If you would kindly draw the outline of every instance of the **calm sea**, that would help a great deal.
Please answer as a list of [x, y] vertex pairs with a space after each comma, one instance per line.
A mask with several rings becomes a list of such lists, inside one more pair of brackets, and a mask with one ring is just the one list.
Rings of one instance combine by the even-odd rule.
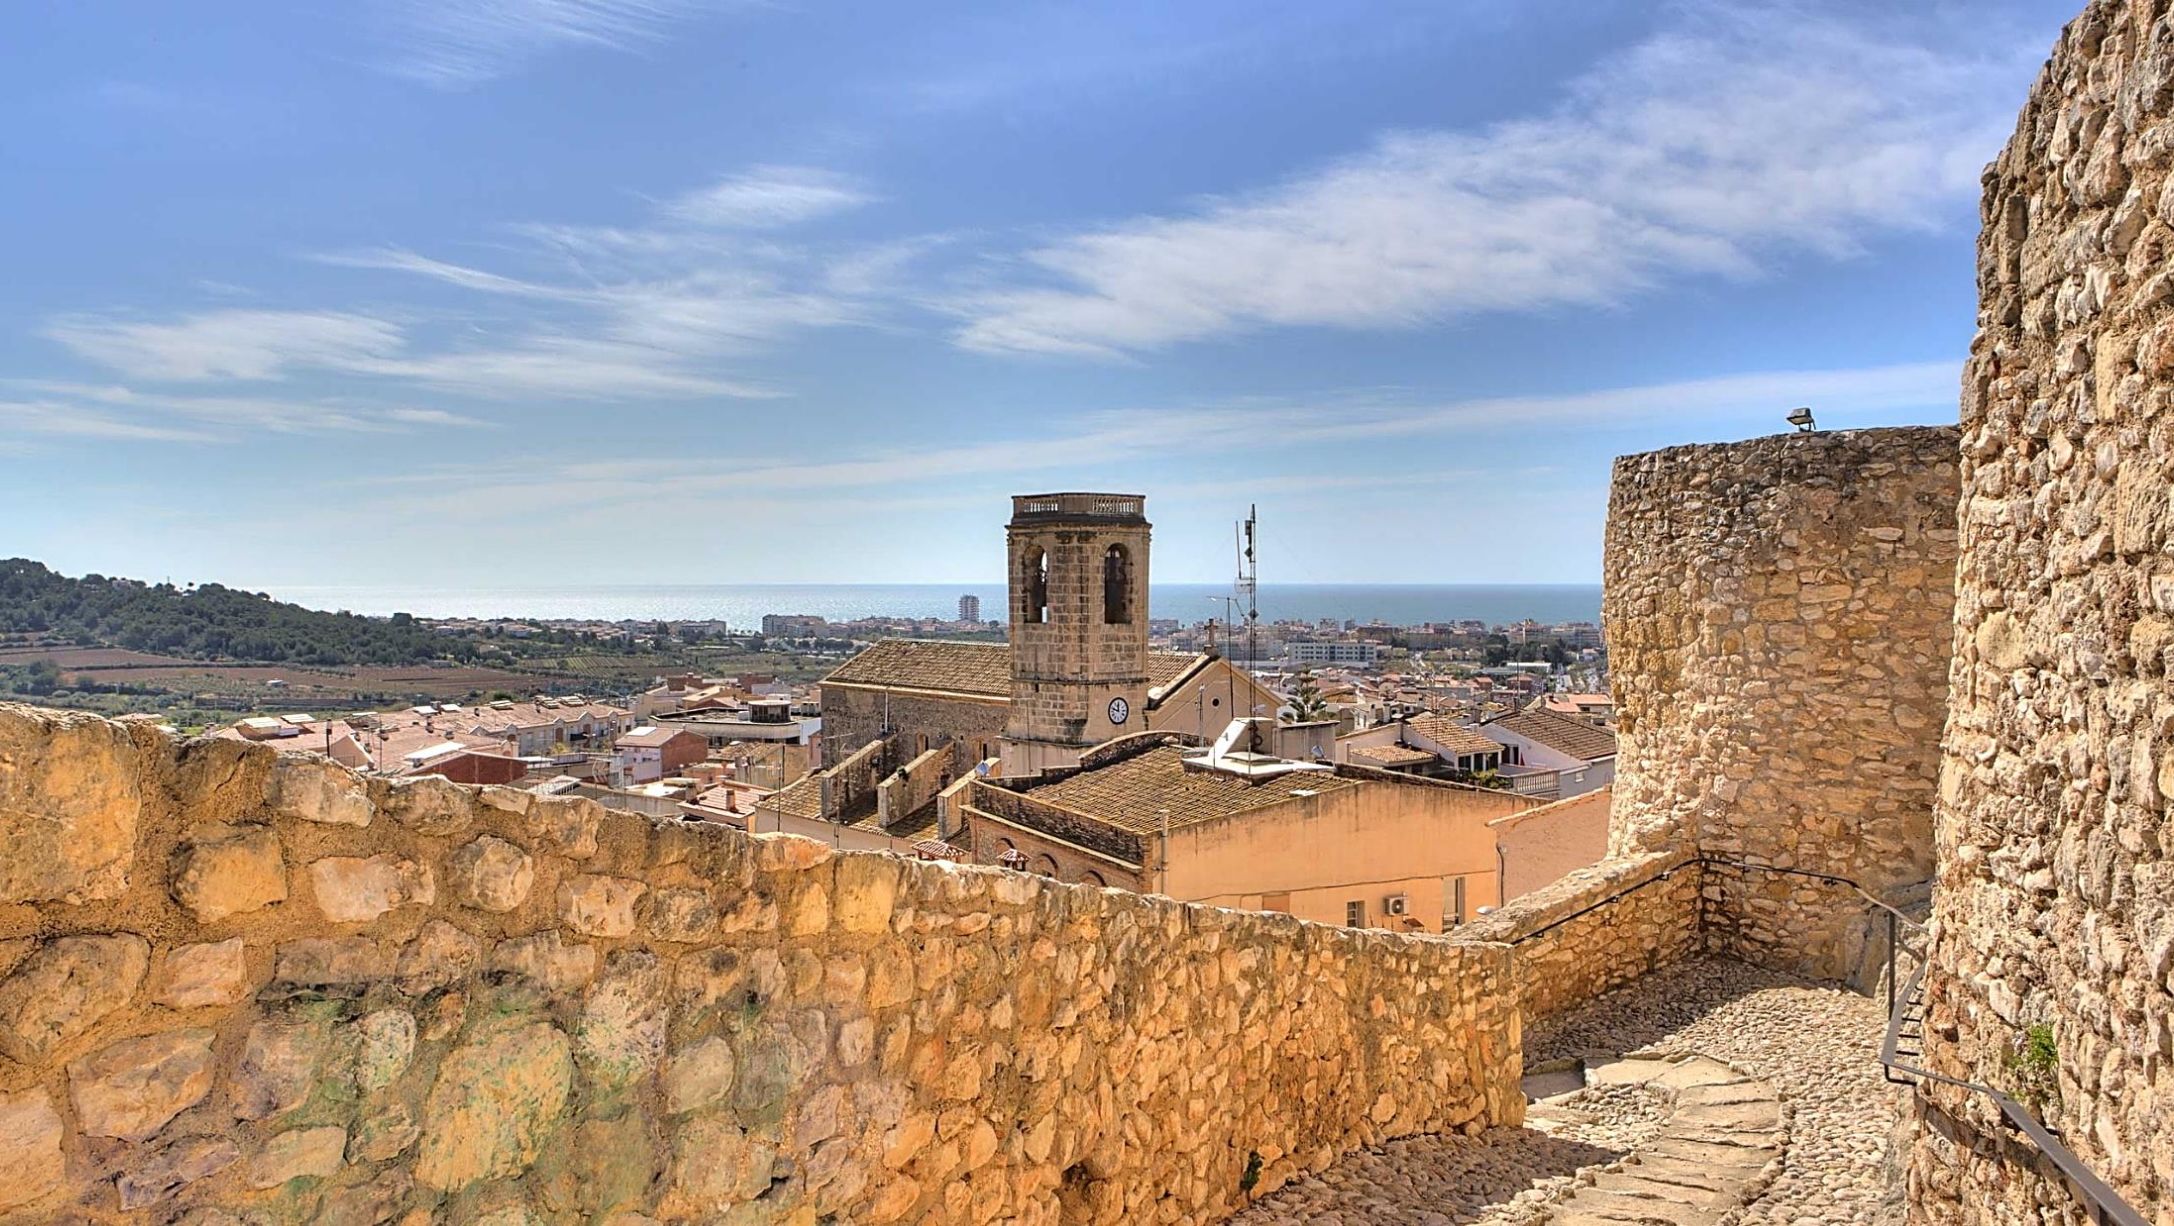
[[[271, 589], [270, 595], [309, 607], [383, 616], [399, 611], [427, 617], [527, 617], [549, 619], [723, 620], [732, 627], [757, 627], [765, 613], [816, 614], [837, 622], [871, 616], [952, 618], [962, 593], [980, 596], [984, 618], [1002, 619], [1007, 595], [1003, 587], [918, 584], [744, 584], [740, 585], [646, 585], [467, 588], [296, 586]], [[1258, 597], [1263, 622], [1283, 619], [1380, 621], [1396, 625], [1475, 618], [1494, 626], [1531, 618], [1543, 623], [1599, 620], [1600, 585], [1262, 585]], [[1224, 615], [1225, 585], [1157, 583], [1151, 590], [1152, 615], [1190, 623]]]

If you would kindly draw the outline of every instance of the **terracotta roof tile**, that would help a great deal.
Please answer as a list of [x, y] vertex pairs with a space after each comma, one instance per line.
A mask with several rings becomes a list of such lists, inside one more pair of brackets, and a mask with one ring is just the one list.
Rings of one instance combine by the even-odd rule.
[[1436, 713], [1427, 713], [1411, 717], [1406, 723], [1410, 730], [1441, 746], [1445, 751], [1458, 756], [1500, 752], [1501, 746], [1475, 729], [1462, 724], [1447, 715]]
[[1155, 689], [1167, 687], [1190, 669], [1202, 658], [1200, 654], [1173, 652], [1150, 652], [1147, 661], [1148, 685]]
[[678, 729], [644, 725], [618, 736], [615, 742], [616, 746], [649, 747], [663, 747], [677, 738], [696, 736], [697, 734]]
[[821, 818], [821, 781], [818, 775], [810, 774], [758, 802], [758, 811], [779, 813], [784, 816], [813, 820]]
[[1528, 710], [1490, 720], [1490, 726], [1498, 726], [1582, 760], [1593, 761], [1614, 756], [1618, 753], [1615, 733], [1582, 720], [1561, 716], [1542, 710]]
[[1010, 696], [1011, 651], [1008, 645], [934, 640], [886, 639], [872, 645], [824, 677], [824, 683], [927, 690], [991, 697]]
[[1433, 753], [1396, 744], [1357, 747], [1350, 751], [1350, 757], [1379, 765], [1390, 766], [1416, 765], [1436, 761], [1437, 757]]
[[1324, 793], [1359, 786], [1360, 782], [1323, 771], [1298, 772], [1255, 781], [1216, 771], [1186, 769], [1180, 747], [1165, 746], [1025, 790], [1029, 798], [1053, 804], [1135, 834], [1152, 834], [1162, 829], [1162, 809], [1169, 809], [1169, 825], [1173, 829], [1289, 802], [1297, 792]]
[[[824, 679], [825, 683], [937, 691], [993, 698], [1009, 698], [1011, 682], [1011, 647], [1007, 644], [938, 640], [887, 639], [877, 642], [838, 667]], [[1148, 658], [1148, 683], [1151, 688], [1167, 686], [1200, 659], [1191, 653], [1150, 652]]]

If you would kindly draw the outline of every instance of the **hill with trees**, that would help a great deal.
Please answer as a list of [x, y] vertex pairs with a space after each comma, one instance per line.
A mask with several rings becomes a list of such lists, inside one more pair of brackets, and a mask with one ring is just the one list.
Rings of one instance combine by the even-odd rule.
[[437, 660], [472, 661], [480, 654], [477, 643], [466, 636], [440, 635], [403, 612], [386, 619], [319, 611], [216, 584], [176, 586], [92, 574], [70, 579], [31, 559], [0, 560], [0, 636], [91, 646], [106, 646], [187, 658], [321, 666], [414, 664]]

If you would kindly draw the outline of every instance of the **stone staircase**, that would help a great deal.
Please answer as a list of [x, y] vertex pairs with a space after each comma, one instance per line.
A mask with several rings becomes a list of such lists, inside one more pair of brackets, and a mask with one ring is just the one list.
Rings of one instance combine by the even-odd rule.
[[[1766, 1188], [1780, 1168], [1790, 1114], [1773, 1084], [1709, 1057], [1634, 1053], [1586, 1069], [1583, 1085], [1645, 1086], [1673, 1102], [1673, 1109], [1657, 1135], [1549, 1207], [1541, 1220], [1556, 1226], [1702, 1226], [1723, 1221]], [[1536, 1100], [1528, 1111], [1527, 1127], [1547, 1133], [1575, 1121], [1577, 1109], [1564, 1103], [1567, 1093]]]

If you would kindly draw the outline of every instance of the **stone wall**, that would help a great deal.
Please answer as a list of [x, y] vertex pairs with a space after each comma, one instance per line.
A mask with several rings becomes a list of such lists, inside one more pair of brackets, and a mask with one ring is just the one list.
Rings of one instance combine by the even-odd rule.
[[[2174, 780], [2174, 525], [2168, 501], [2174, 434], [2174, 28], [2165, 3], [2094, 2], [2065, 32], [1984, 185], [1978, 267], [1981, 310], [1963, 388], [1963, 541], [1950, 721], [1937, 829], [1936, 941], [1929, 984], [1929, 1055], [1938, 1071], [1992, 1084], [2035, 1104], [2086, 1164], [2150, 1217], [2174, 1200], [2174, 824], [2167, 813]], [[2070, 1191], [2011, 1144], [1981, 1097], [1931, 1087], [1913, 1162], [1911, 1198], [1927, 1221], [2016, 1223], [2081, 1219]], [[2051, 1059], [2017, 1065], [2014, 1042], [2038, 1026]]]
[[928, 748], [964, 737], [975, 760], [994, 755], [1007, 718], [1008, 704], [1003, 700], [962, 696], [954, 698], [826, 683], [822, 688], [824, 763], [833, 765], [868, 743], [895, 731], [909, 758]]
[[1525, 1025], [1542, 1023], [1705, 947], [1701, 901], [1701, 868], [1691, 853], [1640, 853], [1580, 869], [1457, 930], [1458, 939], [1511, 945], [1514, 974]]
[[938, 794], [951, 780], [954, 768], [953, 746], [929, 750], [908, 762], [877, 785], [877, 812], [879, 823], [887, 827], [934, 802]]
[[898, 749], [899, 742], [891, 738], [883, 738], [864, 745], [815, 777], [814, 782], [820, 799], [819, 815], [827, 819], [850, 813], [863, 804], [875, 802], [880, 781], [891, 772], [900, 756]]
[[427, 782], [364, 781], [321, 760], [215, 739], [175, 745], [146, 725], [0, 707], [0, 1092], [0, 1223], [581, 1223], [1216, 1222], [1246, 1201], [1363, 1143], [1519, 1121], [1520, 1034], [1503, 946], [1348, 931], [1045, 882], [1019, 873], [830, 850], [817, 842], [608, 813], [592, 802]]
[[[1947, 687], [1956, 546], [1957, 432], [1950, 426], [1776, 435], [1735, 444], [1681, 447], [1618, 459], [1607, 530], [1604, 613], [1620, 731], [1611, 842], [1615, 854], [1696, 846], [1704, 855], [1839, 875], [1881, 894], [1923, 882], [1932, 874], [1931, 816]], [[1728, 923], [1715, 929], [1727, 953], [1819, 977], [1863, 979], [1882, 951], [1861, 902], [1780, 874], [1753, 872], [1720, 887]]]

